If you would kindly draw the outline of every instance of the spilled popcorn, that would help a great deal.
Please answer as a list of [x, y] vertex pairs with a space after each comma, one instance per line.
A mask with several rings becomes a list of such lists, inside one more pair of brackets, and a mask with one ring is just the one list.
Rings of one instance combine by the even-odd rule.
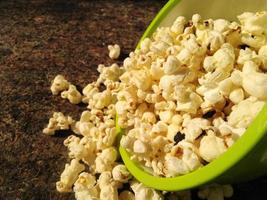
[[[70, 164], [66, 164], [65, 168], [56, 186], [59, 192], [74, 192], [77, 200], [89, 199], [132, 200], [191, 199], [190, 191], [168, 193], [148, 188], [134, 179], [120, 160], [116, 141], [117, 133], [115, 127], [115, 118], [117, 113], [119, 126], [125, 129], [125, 134], [121, 139], [120, 144], [131, 154], [132, 158], [144, 166], [150, 168], [155, 176], [172, 177], [191, 172], [216, 159], [238, 140], [261, 109], [267, 99], [267, 12], [254, 13], [246, 12], [238, 16], [240, 23], [227, 21], [223, 19], [211, 20], [202, 20], [200, 15], [194, 14], [188, 22], [185, 17], [180, 16], [176, 19], [171, 27], [164, 27], [158, 28], [151, 38], [147, 38], [142, 41], [139, 48], [130, 53], [129, 57], [125, 59], [122, 66], [115, 64], [109, 66], [99, 65], [97, 70], [100, 74], [96, 81], [88, 84], [81, 93], [61, 75], [56, 76], [52, 83], [51, 90], [54, 95], [60, 94], [62, 98], [67, 99], [73, 104], [83, 103], [88, 104], [88, 109], [81, 114], [80, 120], [76, 121], [60, 112], [54, 113], [47, 126], [43, 131], [46, 135], [53, 135], [58, 130], [71, 129], [75, 134], [68, 137], [63, 143], [69, 149]], [[200, 188], [198, 195], [201, 199], [215, 200], [227, 198], [233, 196], [233, 188], [229, 185], [213, 185]], [[120, 52], [120, 48], [117, 44], [108, 46], [110, 59], [118, 59]], [[104, 85], [105, 89], [100, 91], [100, 85]]]

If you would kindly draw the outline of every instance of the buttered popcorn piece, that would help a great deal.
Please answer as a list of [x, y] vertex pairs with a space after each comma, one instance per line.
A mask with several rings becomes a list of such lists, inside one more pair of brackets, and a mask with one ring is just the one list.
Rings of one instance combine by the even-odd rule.
[[81, 102], [82, 100], [82, 96], [75, 86], [71, 84], [70, 86], [69, 84], [69, 87], [67, 91], [63, 91], [61, 94], [61, 96], [63, 99], [67, 99], [71, 102], [69, 103], [76, 104], [77, 104]]
[[65, 168], [60, 177], [60, 182], [59, 180], [56, 184], [56, 187], [59, 192], [70, 192], [72, 187], [74, 183], [77, 179], [80, 172], [84, 170], [85, 168], [83, 164], [80, 164], [78, 159], [73, 159], [70, 164], [66, 164], [65, 167]]
[[52, 92], [53, 95], [56, 95], [63, 91], [68, 89], [70, 84], [62, 75], [57, 75], [52, 82], [51, 88], [50, 88]]
[[119, 45], [117, 44], [113, 45], [108, 45], [109, 55], [110, 58], [113, 59], [117, 59], [119, 57], [120, 53], [121, 50]]
[[43, 133], [49, 135], [54, 135], [56, 130], [66, 130], [70, 128], [74, 123], [74, 120], [69, 116], [64, 116], [64, 114], [60, 112], [54, 112], [53, 115], [53, 117], [49, 119], [49, 122], [46, 128], [43, 129]]

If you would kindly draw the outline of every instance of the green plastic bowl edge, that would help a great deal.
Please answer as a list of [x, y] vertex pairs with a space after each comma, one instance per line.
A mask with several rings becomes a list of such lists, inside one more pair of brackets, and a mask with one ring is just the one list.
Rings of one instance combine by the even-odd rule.
[[[264, 136], [267, 131], [267, 102], [261, 111], [254, 121], [251, 124], [242, 137], [231, 147], [225, 153], [215, 160], [207, 165], [188, 174], [175, 177], [171, 178], [165, 178], [154, 176], [146, 172], [134, 162], [130, 159], [130, 155], [123, 147], [119, 146], [120, 155], [130, 173], [134, 174], [134, 177], [145, 185], [157, 189], [167, 191], [177, 191], [184, 190], [196, 187], [204, 184], [214, 180], [221, 175], [226, 171], [232, 167], [247, 155]], [[145, 37], [150, 37], [160, 24], [161, 22], [171, 9], [181, 1], [179, 0], [170, 0], [160, 11], [154, 19], [146, 30], [139, 42], [136, 48], [140, 48], [140, 43]], [[116, 117], [116, 128], [120, 138], [123, 134], [123, 130], [118, 125], [117, 121], [118, 117]], [[252, 132], [257, 129], [257, 133], [256, 135]]]

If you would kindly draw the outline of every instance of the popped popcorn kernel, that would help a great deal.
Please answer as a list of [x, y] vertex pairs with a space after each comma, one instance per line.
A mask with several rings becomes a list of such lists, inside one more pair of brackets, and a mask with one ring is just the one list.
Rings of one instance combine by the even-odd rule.
[[49, 122], [46, 128], [43, 129], [43, 133], [49, 135], [54, 135], [56, 130], [67, 130], [72, 126], [75, 121], [69, 116], [65, 116], [63, 113], [59, 112], [54, 112], [53, 115], [53, 117], [49, 119]]
[[117, 59], [119, 57], [120, 53], [121, 50], [119, 45], [117, 44], [113, 45], [108, 45], [109, 55], [110, 58], [113, 59]]
[[61, 75], [57, 75], [52, 82], [52, 84], [50, 88], [53, 95], [56, 95], [63, 91], [67, 90], [69, 87], [70, 83]]

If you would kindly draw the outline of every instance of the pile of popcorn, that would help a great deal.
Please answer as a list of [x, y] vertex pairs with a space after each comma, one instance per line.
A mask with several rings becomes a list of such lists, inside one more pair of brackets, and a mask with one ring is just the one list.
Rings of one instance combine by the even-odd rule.
[[[202, 20], [200, 15], [194, 14], [188, 22], [185, 17], [180, 16], [176, 19], [171, 27], [161, 27], [149, 38], [144, 39], [140, 44], [140, 48], [130, 53], [129, 57], [125, 59], [122, 67], [115, 63], [110, 66], [99, 65], [97, 70], [100, 74], [96, 81], [88, 84], [81, 93], [61, 75], [56, 76], [52, 83], [51, 90], [54, 95], [58, 95], [74, 104], [83, 103], [88, 104], [88, 109], [82, 113], [79, 121], [75, 121], [70, 117], [56, 111], [43, 132], [51, 136], [58, 130], [71, 129], [75, 134], [68, 137], [63, 143], [69, 149], [70, 164], [66, 164], [64, 171], [56, 184], [58, 192], [69, 192], [74, 191], [76, 199], [131, 200], [190, 199], [190, 192], [168, 193], [148, 188], [133, 178], [119, 158], [115, 120], [117, 113], [118, 119], [118, 125], [124, 129], [125, 133], [121, 139], [120, 144], [131, 154], [131, 158], [147, 168], [156, 176], [173, 177], [191, 172], [216, 159], [240, 138], [246, 129], [262, 108], [267, 98], [267, 12], [254, 13], [246, 12], [238, 16], [240, 23], [232, 22], [223, 19], [211, 20]], [[217, 200], [232, 196], [233, 190], [230, 185], [213, 185], [209, 187], [200, 188], [198, 195], [200, 199]], [[112, 59], [117, 59], [120, 54], [120, 47], [116, 45], [108, 45], [109, 55]]]

